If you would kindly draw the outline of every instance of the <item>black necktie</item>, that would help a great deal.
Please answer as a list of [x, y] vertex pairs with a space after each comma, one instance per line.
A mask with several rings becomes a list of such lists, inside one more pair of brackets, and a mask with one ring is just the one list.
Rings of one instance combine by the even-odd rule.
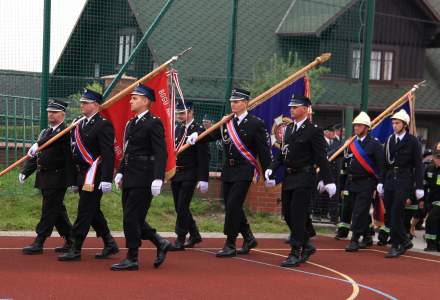
[[48, 136], [52, 134], [53, 130], [51, 127], [49, 128], [48, 128], [45, 135]]
[[295, 122], [292, 133], [295, 133], [297, 130], [297, 125]]
[[396, 140], [396, 145], [400, 142], [400, 138], [397, 137]]

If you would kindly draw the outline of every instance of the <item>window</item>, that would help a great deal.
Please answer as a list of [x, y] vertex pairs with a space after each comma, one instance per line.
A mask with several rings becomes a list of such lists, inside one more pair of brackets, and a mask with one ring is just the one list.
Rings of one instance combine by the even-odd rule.
[[135, 42], [135, 31], [133, 30], [124, 30], [120, 32], [118, 42], [118, 50], [117, 63], [118, 65], [122, 65], [127, 62], [132, 52], [136, 45]]
[[[370, 80], [383, 81], [389, 81], [393, 80], [393, 69], [394, 51], [388, 51], [374, 50], [371, 52], [370, 71]], [[352, 50], [351, 78], [355, 79], [359, 79], [361, 74], [361, 50], [356, 48]]]

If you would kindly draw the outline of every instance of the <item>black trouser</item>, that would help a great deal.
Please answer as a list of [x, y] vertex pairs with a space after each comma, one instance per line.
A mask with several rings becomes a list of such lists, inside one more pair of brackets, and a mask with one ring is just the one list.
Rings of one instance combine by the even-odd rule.
[[353, 209], [353, 198], [348, 196], [350, 195], [344, 195], [342, 199], [342, 205], [340, 223], [338, 224], [338, 228], [346, 228], [348, 231], [350, 228], [352, 219]]
[[440, 206], [434, 204], [428, 215], [428, 217], [426, 221], [426, 234], [425, 236], [426, 240], [433, 240], [438, 241], [440, 238]]
[[127, 248], [139, 248], [141, 245], [141, 239], [150, 239], [157, 232], [145, 221], [152, 199], [151, 189], [146, 187], [144, 188], [124, 188], [122, 192], [123, 220], [123, 225]]
[[223, 196], [225, 203], [225, 215], [224, 230], [224, 234], [228, 236], [235, 237], [240, 233], [245, 233], [250, 230], [250, 226], [246, 218], [243, 206], [251, 181], [240, 181], [236, 182], [223, 182]]
[[77, 217], [74, 224], [72, 228], [72, 234], [73, 238], [77, 241], [82, 241], [86, 238], [91, 225], [96, 233], [98, 237], [104, 237], [111, 233], [108, 227], [107, 222], [100, 208], [100, 201], [102, 197], [102, 192], [100, 189], [96, 189], [92, 192], [82, 191], [81, 189], [79, 193], [80, 197], [78, 205], [78, 210]]
[[385, 190], [384, 197], [384, 203], [386, 211], [386, 217], [389, 224], [391, 241], [393, 246], [397, 246], [408, 240], [404, 224], [405, 212], [405, 205], [406, 199], [410, 198], [410, 191], [402, 187], [402, 189], [394, 190], [393, 191]]
[[175, 210], [177, 214], [175, 230], [176, 234], [182, 236], [186, 235], [188, 232], [193, 233], [196, 229], [196, 223], [191, 213], [190, 209], [190, 205], [194, 192], [196, 185], [196, 181], [181, 181], [177, 182], [171, 181], [171, 187], [173, 195]]
[[309, 239], [309, 235], [306, 229], [306, 224], [308, 217], [313, 188], [296, 188], [298, 189], [287, 190], [283, 190], [281, 195], [282, 203], [282, 208], [285, 220], [291, 232], [290, 243], [292, 247], [301, 247], [304, 245], [306, 245]]
[[354, 192], [350, 191], [348, 196], [346, 200], [352, 203], [353, 207], [351, 228], [354, 237], [358, 237], [367, 233], [369, 229], [369, 226], [371, 222], [371, 218], [369, 212], [371, 206], [373, 194], [373, 190], [368, 191]]
[[67, 211], [65, 206], [63, 202], [66, 191], [66, 187], [61, 189], [42, 189], [41, 192], [43, 197], [42, 206], [42, 211], [40, 220], [36, 228], [36, 232], [39, 236], [46, 237], [44, 238], [51, 236], [54, 226], [60, 235], [64, 237], [71, 235], [72, 225], [68, 217]]

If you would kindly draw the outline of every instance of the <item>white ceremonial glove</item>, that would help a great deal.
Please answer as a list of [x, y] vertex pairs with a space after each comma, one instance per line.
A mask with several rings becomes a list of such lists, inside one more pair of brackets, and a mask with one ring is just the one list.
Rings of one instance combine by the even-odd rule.
[[419, 200], [424, 197], [424, 190], [422, 189], [416, 189], [415, 193], [417, 200]]
[[114, 179], [115, 184], [117, 189], [120, 189], [121, 188], [123, 175], [122, 173], [117, 173]]
[[266, 179], [265, 183], [265, 187], [267, 188], [271, 188], [275, 186], [276, 185], [276, 181], [273, 179]]
[[199, 181], [197, 184], [196, 188], [202, 193], [206, 193], [208, 190], [208, 182], [204, 181]]
[[265, 177], [266, 181], [269, 181], [270, 179], [271, 174], [272, 176], [273, 170], [269, 169], [268, 169], [265, 171]]
[[99, 189], [101, 189], [103, 193], [108, 193], [112, 191], [112, 183], [110, 182], [101, 182], [99, 186]]
[[79, 191], [79, 187], [77, 186], [70, 186], [69, 188], [71, 192], [76, 193], [80, 192]]
[[198, 136], [198, 134], [199, 133], [195, 132], [193, 133], [187, 137], [186, 143], [192, 145], [194, 145], [196, 143]]
[[336, 191], [336, 187], [335, 183], [330, 183], [324, 186], [325, 192], [326, 190], [330, 198], [331, 198], [335, 195]]
[[383, 184], [381, 183], [378, 184], [376, 189], [379, 194], [380, 197], [381, 195], [381, 198], [384, 194]]
[[34, 143], [28, 151], [27, 155], [31, 157], [34, 157], [35, 156], [38, 149], [39, 148], [38, 143]]
[[163, 182], [161, 179], [156, 179], [152, 182], [151, 187], [151, 191], [153, 196], [158, 196], [160, 194], [161, 190], [161, 189]]
[[25, 175], [21, 173], [20, 173], [18, 177], [18, 179], [21, 185], [22, 184], [25, 182], [26, 176], [27, 175]]
[[322, 194], [325, 190], [324, 186], [324, 182], [322, 180], [318, 182], [317, 188], [318, 192]]

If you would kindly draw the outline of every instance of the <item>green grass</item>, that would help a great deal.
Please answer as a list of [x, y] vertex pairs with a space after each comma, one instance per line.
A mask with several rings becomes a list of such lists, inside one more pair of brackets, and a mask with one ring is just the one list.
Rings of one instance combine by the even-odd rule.
[[[39, 190], [33, 188], [34, 176], [28, 178], [23, 185], [19, 184], [17, 179], [19, 170], [15, 170], [10, 173], [0, 178], [0, 230], [34, 230], [35, 227], [39, 220], [41, 208], [41, 196]], [[206, 232], [223, 232], [223, 227], [224, 214], [222, 204], [218, 201], [203, 199], [195, 196], [191, 204], [192, 211], [201, 231]], [[147, 221], [159, 231], [174, 231], [175, 220], [176, 216], [173, 201], [171, 195], [165, 192], [163, 195], [154, 198], [147, 216]], [[101, 202], [102, 209], [111, 229], [115, 231], [122, 231], [122, 216], [121, 195], [120, 191], [114, 190], [112, 193], [104, 195]], [[262, 213], [252, 213], [248, 212], [247, 216], [254, 232], [287, 233], [287, 228], [284, 222], [279, 215], [274, 215]], [[65, 203], [72, 223], [76, 216], [78, 199], [78, 195], [68, 191], [65, 198]]]

